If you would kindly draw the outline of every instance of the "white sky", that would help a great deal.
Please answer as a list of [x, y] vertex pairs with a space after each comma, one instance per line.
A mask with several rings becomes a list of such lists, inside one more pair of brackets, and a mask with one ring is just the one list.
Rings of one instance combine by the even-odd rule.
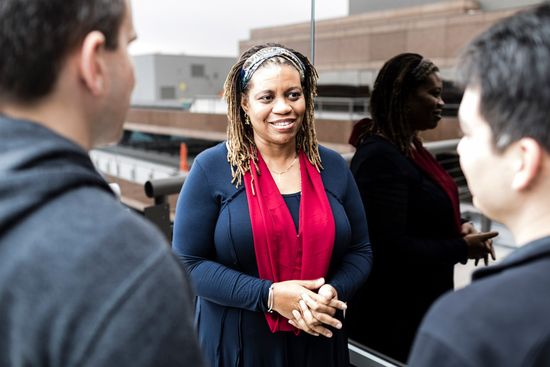
[[[133, 0], [132, 3], [135, 28], [138, 34], [138, 39], [131, 47], [131, 54], [158, 53], [183, 53], [191, 55], [238, 56], [238, 41], [248, 39], [250, 29], [304, 22], [309, 22], [311, 13], [311, 0], [143, 0]], [[315, 0], [315, 11], [317, 20], [346, 16], [348, 12], [348, 0]]]

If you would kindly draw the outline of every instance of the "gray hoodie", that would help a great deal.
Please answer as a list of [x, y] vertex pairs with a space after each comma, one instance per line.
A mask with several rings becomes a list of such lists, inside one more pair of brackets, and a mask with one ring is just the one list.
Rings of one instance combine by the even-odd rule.
[[86, 152], [73, 143], [34, 123], [0, 116], [0, 366], [202, 366], [202, 359], [194, 336], [192, 295], [186, 274], [172, 256], [163, 236], [150, 224], [118, 203], [104, 180], [95, 170]]

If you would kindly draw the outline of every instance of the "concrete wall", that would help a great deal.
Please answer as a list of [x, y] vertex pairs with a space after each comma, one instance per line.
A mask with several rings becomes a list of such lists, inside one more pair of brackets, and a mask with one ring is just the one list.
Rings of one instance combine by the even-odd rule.
[[[448, 2], [448, 0], [349, 0], [349, 14], [351, 15], [374, 11], [389, 10], [419, 5]], [[489, 11], [506, 9], [526, 6], [541, 3], [541, 0], [477, 0], [481, 9]]]
[[482, 9], [490, 11], [491, 10], [496, 10], [513, 8], [522, 7], [533, 5], [540, 3], [542, 3], [542, 0], [478, 0], [480, 3]]
[[446, 0], [349, 0], [349, 13], [350, 15], [373, 11], [386, 10], [418, 5], [429, 4], [431, 3], [442, 2]]
[[156, 91], [157, 92], [155, 79], [154, 62], [154, 55], [144, 55], [142, 56], [134, 56], [133, 60], [136, 78], [136, 84], [132, 96], [132, 100], [139, 100], [148, 101], [157, 99]]
[[[159, 88], [163, 86], [173, 86], [176, 90], [176, 99], [185, 98], [191, 98], [200, 95], [218, 95], [222, 91], [225, 78], [231, 66], [236, 60], [232, 58], [223, 58], [192, 56], [184, 56], [158, 55], [155, 70], [157, 77], [157, 85]], [[192, 69], [194, 65], [204, 70], [204, 75], [192, 75]]]

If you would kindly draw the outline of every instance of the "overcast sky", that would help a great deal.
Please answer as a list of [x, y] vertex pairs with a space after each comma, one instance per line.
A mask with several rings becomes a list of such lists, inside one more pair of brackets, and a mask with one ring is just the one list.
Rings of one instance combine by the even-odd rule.
[[[304, 22], [309, 22], [311, 13], [311, 0], [136, 0], [132, 0], [135, 27], [139, 38], [131, 47], [132, 54], [140, 54], [157, 52], [166, 53], [184, 53], [190, 55], [238, 56], [238, 41], [248, 39], [250, 29]], [[315, 0], [316, 20], [340, 17], [347, 15], [348, 9], [348, 0]]]

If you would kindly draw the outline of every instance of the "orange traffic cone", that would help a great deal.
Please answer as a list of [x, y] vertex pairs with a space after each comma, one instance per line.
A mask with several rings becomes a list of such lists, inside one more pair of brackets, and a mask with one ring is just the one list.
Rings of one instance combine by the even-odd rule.
[[188, 151], [187, 146], [185, 143], [181, 143], [180, 146], [180, 156], [179, 167], [180, 171], [183, 171], [188, 172], [189, 168], [187, 160]]

